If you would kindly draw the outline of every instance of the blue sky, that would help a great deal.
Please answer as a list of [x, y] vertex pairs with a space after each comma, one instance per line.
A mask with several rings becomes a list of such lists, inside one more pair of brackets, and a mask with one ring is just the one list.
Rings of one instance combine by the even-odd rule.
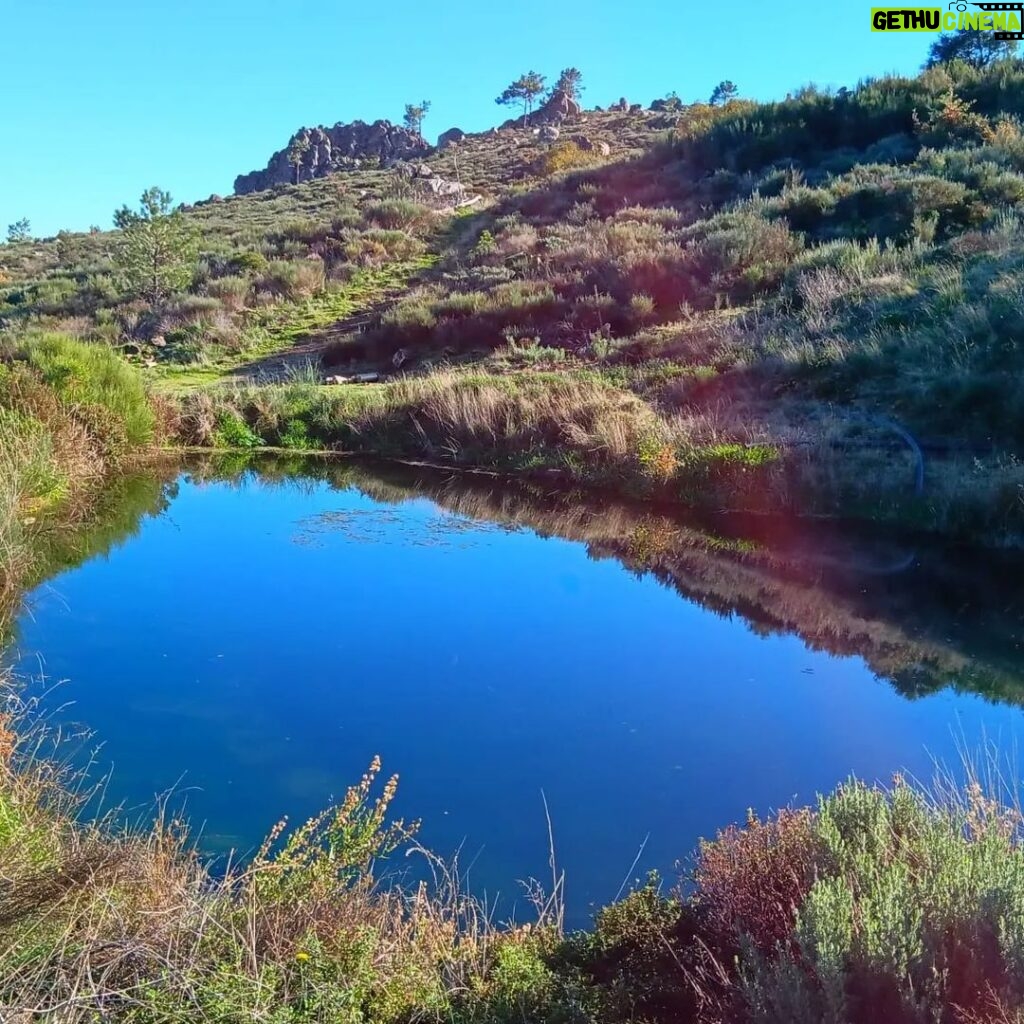
[[732, 78], [746, 97], [779, 98], [800, 84], [851, 85], [863, 76], [916, 70], [934, 37], [927, 33], [871, 34], [869, 0], [781, 0], [773, 5], [745, 0], [711, 6], [676, 0], [570, 0], [491, 5], [453, 0], [434, 5], [408, 0], [351, 4], [336, 0], [145, 0], [10, 0], [2, 5], [0, 53], [7, 90], [0, 119], [0, 231], [17, 218], [28, 217], [36, 235], [110, 225], [113, 209], [157, 183], [183, 202], [231, 191], [234, 175], [262, 166], [299, 126], [378, 117], [400, 120], [405, 102], [428, 98], [434, 104], [423, 129], [429, 138], [452, 126], [479, 131], [508, 116], [493, 99], [518, 74], [531, 68], [553, 77], [570, 64], [584, 72], [585, 105], [606, 105], [621, 96], [644, 104], [675, 89], [684, 100], [706, 99], [716, 82]]

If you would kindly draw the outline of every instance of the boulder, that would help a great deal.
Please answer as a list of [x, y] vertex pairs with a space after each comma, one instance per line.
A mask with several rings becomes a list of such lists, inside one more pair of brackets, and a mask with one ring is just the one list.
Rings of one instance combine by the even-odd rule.
[[629, 102], [623, 97], [616, 102], [610, 105], [609, 110], [617, 112], [627, 112], [629, 109]]
[[466, 133], [457, 127], [453, 127], [440, 135], [438, 139], [437, 146], [438, 150], [444, 150], [450, 146], [462, 141], [465, 137]]
[[563, 90], [558, 90], [551, 95], [531, 117], [534, 122], [540, 124], [560, 124], [567, 119], [579, 117], [581, 113], [580, 104], [571, 96]]
[[326, 376], [323, 380], [324, 385], [334, 385], [364, 383], [375, 383], [383, 380], [382, 375], [378, 372], [366, 372], [349, 376], [343, 375], [334, 375]]
[[422, 179], [423, 185], [435, 196], [451, 196], [460, 195], [463, 191], [463, 187], [459, 182], [450, 180], [437, 176]]
[[601, 141], [596, 143], [596, 149], [599, 154], [604, 157], [609, 156], [611, 151], [610, 146], [607, 142]]
[[592, 151], [595, 147], [594, 143], [584, 135], [573, 135], [569, 141], [576, 145], [581, 150], [587, 152]]
[[540, 141], [549, 143], [557, 141], [560, 135], [560, 129], [554, 125], [549, 124], [541, 127], [539, 134]]

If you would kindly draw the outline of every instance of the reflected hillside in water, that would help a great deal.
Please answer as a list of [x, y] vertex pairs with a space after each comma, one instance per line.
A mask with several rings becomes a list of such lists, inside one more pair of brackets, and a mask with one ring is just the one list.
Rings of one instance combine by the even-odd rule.
[[[432, 469], [317, 457], [221, 456], [190, 460], [182, 469], [195, 480], [242, 481], [255, 474], [264, 484], [325, 484], [338, 489], [354, 488], [380, 503], [397, 504], [427, 498], [453, 515], [582, 543], [593, 559], [614, 559], [637, 575], [650, 574], [688, 600], [721, 615], [742, 617], [758, 634], [797, 634], [811, 649], [864, 659], [872, 671], [910, 699], [950, 687], [1002, 701], [1024, 704], [1022, 555], [956, 548], [925, 538], [814, 521], [763, 517], [697, 516], [541, 483], [514, 483], [483, 475], [448, 473]], [[171, 500], [181, 465], [162, 465], [118, 479], [104, 494], [85, 521], [72, 528], [46, 531], [41, 538], [37, 577], [41, 580], [104, 553], [133, 536], [146, 516], [159, 515]], [[348, 520], [325, 517], [315, 530], [351, 530]]]
[[[90, 493], [72, 508], [39, 525], [32, 539], [33, 554], [28, 575], [23, 584], [25, 593], [64, 571], [75, 568], [96, 557], [104, 557], [137, 535], [146, 519], [164, 513], [177, 492], [176, 482], [181, 472], [181, 463], [175, 459], [149, 463], [109, 478], [102, 488]], [[10, 628], [20, 609], [21, 594], [14, 593], [0, 603], [0, 646], [9, 639]]]
[[[586, 544], [592, 559], [615, 559], [637, 575], [651, 574], [686, 599], [724, 616], [741, 616], [757, 633], [797, 634], [813, 649], [843, 656], [858, 656], [906, 697], [918, 697], [949, 686], [1002, 701], [1024, 704], [1024, 597], [1020, 583], [1024, 561], [1019, 553], [955, 548], [928, 538], [791, 518], [696, 516], [544, 484], [513, 484], [491, 476], [444, 473], [433, 469], [321, 459], [261, 459], [232, 466], [218, 461], [190, 468], [195, 475], [226, 476], [255, 473], [264, 481], [322, 480], [337, 488], [354, 487], [377, 501], [395, 504], [426, 497], [453, 514]], [[322, 528], [345, 529], [345, 523], [323, 523]]]

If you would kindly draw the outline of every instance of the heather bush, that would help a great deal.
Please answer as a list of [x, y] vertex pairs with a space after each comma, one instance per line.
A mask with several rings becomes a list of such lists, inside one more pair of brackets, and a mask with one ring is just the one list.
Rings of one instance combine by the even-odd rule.
[[234, 275], [219, 278], [209, 282], [206, 286], [207, 293], [218, 301], [226, 309], [236, 313], [247, 306], [252, 292], [252, 282], [246, 277]]
[[275, 260], [270, 262], [265, 270], [256, 281], [256, 289], [279, 299], [294, 301], [310, 297], [323, 290], [325, 283], [323, 261], [312, 259], [306, 260]]
[[366, 221], [380, 228], [391, 230], [407, 230], [428, 226], [434, 218], [434, 213], [429, 207], [407, 200], [392, 199], [371, 204], [366, 207], [364, 214]]

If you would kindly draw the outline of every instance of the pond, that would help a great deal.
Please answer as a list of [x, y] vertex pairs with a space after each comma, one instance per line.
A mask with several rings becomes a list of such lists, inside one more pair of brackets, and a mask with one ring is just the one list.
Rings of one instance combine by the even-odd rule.
[[251, 851], [282, 814], [303, 821], [359, 778], [374, 755], [401, 777], [397, 813], [423, 819], [422, 841], [443, 856], [456, 852], [471, 888], [499, 901], [499, 912], [523, 914], [520, 880], [549, 877], [547, 803], [573, 924], [652, 867], [668, 875], [704, 836], [747, 815], [811, 800], [851, 774], [886, 782], [896, 770], [930, 779], [935, 760], [957, 766], [962, 752], [988, 744], [1009, 755], [1021, 734], [1024, 690], [1019, 559], [927, 545], [919, 539], [765, 520], [687, 519], [675, 513], [536, 485], [512, 488], [493, 480], [324, 460], [231, 467], [204, 464], [136, 480], [110, 507], [118, 528], [98, 527], [92, 540], [54, 538], [54, 574], [29, 595], [9, 657], [39, 692], [56, 723], [84, 723], [95, 737], [94, 772], [110, 771], [103, 798], [134, 819], [150, 819], [161, 795], [185, 809], [205, 851]]

